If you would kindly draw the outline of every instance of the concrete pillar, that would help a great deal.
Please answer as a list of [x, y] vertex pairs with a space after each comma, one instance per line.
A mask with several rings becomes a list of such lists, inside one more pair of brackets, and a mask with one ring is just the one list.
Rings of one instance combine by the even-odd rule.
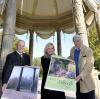
[[73, 11], [74, 17], [75, 29], [76, 33], [81, 35], [82, 39], [83, 39], [83, 43], [88, 46], [88, 38], [86, 26], [85, 21], [83, 10], [83, 6], [82, 8], [83, 4], [83, 1], [81, 0], [73, 0]]
[[61, 50], [62, 52], [61, 43], [61, 30], [57, 30], [57, 47], [58, 55], [60, 55], [61, 57], [62, 53]]
[[33, 54], [33, 49], [34, 45], [33, 47], [34, 43], [34, 35], [33, 31], [30, 30], [30, 34], [29, 47], [29, 51], [30, 59], [30, 63], [32, 66]]
[[12, 52], [13, 48], [13, 44], [15, 31], [16, 17], [16, 0], [8, 0], [6, 8], [6, 12], [5, 17], [3, 31], [2, 41], [1, 48], [1, 54], [0, 65], [0, 69], [2, 69], [5, 63], [6, 58], [7, 54], [10, 54], [8, 53]]
[[100, 12], [96, 12], [98, 13], [95, 12], [95, 18], [96, 26], [98, 35], [99, 41], [100, 43]]

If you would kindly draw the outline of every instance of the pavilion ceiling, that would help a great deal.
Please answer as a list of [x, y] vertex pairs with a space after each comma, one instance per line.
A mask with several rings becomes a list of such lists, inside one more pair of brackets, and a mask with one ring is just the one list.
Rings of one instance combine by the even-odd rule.
[[[32, 30], [34, 32], [35, 30], [39, 36], [43, 37], [44, 36], [40, 34], [44, 34], [45, 36], [44, 38], [48, 36], [44, 33], [47, 31], [48, 32], [47, 34], [51, 36], [51, 34], [57, 30], [62, 30], [67, 33], [72, 33], [74, 30], [74, 28], [73, 13], [72, 0], [17, 0], [17, 9], [16, 26], [16, 32], [17, 34], [21, 34], [25, 32], [24, 31]], [[93, 0], [88, 0], [88, 3], [86, 0], [82, 0], [86, 3], [84, 5], [84, 9], [86, 24], [89, 25], [91, 24], [94, 18], [93, 12], [93, 9], [91, 5], [89, 6], [90, 3], [93, 4], [89, 1], [95, 1]], [[1, 24], [4, 22], [2, 21], [0, 21], [0, 25]], [[92, 9], [92, 11], [88, 10], [91, 9]], [[97, 5], [92, 5], [95, 6]], [[1, 16], [0, 19], [1, 20]], [[6, 1], [8, 0], [5, 0]], [[90, 7], [87, 7], [88, 6]]]
[[51, 30], [62, 29], [68, 27], [68, 28], [73, 26], [73, 22], [72, 7], [72, 1], [70, 0], [23, 0], [23, 7], [21, 7], [22, 2], [20, 1], [22, 0], [16, 0], [18, 1], [17, 4], [17, 22], [16, 20], [17, 27], [26, 28], [24, 29], [38, 30], [53, 29]]

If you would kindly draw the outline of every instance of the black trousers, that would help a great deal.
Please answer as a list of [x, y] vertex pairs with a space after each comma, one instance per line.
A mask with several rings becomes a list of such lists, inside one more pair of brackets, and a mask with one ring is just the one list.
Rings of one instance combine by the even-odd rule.
[[41, 99], [66, 99], [65, 94], [64, 92], [54, 91], [45, 89], [41, 91]]
[[76, 95], [76, 99], [95, 99], [95, 91], [93, 90], [87, 93], [81, 93], [80, 90], [80, 83], [78, 82], [76, 86], [77, 88]]
[[78, 82], [76, 85], [76, 90], [77, 88], [76, 93], [76, 99], [81, 99], [80, 87], [80, 83]]

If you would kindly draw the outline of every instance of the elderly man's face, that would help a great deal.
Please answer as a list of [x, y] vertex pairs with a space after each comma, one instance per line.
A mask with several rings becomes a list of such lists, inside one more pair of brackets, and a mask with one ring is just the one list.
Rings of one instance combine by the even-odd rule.
[[75, 44], [76, 48], [80, 48], [81, 44], [81, 41], [80, 40], [76, 40], [75, 42], [74, 40], [74, 46]]
[[17, 50], [19, 53], [23, 53], [24, 48], [25, 46], [25, 42], [21, 41], [17, 44]]

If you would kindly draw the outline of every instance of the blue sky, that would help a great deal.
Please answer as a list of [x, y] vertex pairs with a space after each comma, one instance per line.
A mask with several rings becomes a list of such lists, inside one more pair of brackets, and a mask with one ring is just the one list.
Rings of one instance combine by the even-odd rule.
[[[57, 37], [56, 32], [54, 38], [53, 36], [48, 39], [43, 39], [39, 37], [36, 36], [36, 34], [34, 34], [34, 45], [33, 54], [33, 58], [36, 57], [41, 57], [43, 54], [45, 45], [49, 42], [55, 43], [54, 44], [56, 52], [55, 50], [56, 54], [57, 52]], [[61, 37], [62, 47], [62, 56], [67, 57], [69, 56], [70, 50], [73, 45], [72, 39], [75, 34], [65, 34], [61, 33]], [[29, 47], [29, 34], [25, 33], [27, 34], [21, 35], [17, 35], [18, 38], [24, 40], [26, 44], [24, 45], [27, 47]]]

